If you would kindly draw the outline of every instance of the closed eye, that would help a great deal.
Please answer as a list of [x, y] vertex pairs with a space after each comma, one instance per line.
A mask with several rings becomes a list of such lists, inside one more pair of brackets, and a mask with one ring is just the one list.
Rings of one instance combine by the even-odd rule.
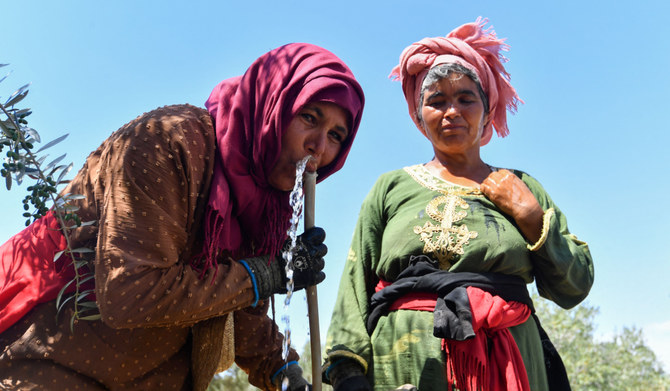
[[458, 96], [459, 102], [466, 104], [474, 103], [479, 102], [478, 96], [475, 92], [468, 89], [466, 90], [462, 90], [458, 92]]
[[303, 112], [301, 113], [300, 114], [301, 118], [308, 124], [313, 126], [314, 125], [316, 124], [317, 120], [317, 118], [313, 115], [307, 112]]
[[347, 133], [344, 129], [340, 129], [339, 126], [337, 129], [329, 131], [329, 136], [333, 139], [338, 143], [342, 143], [346, 140], [347, 134]]

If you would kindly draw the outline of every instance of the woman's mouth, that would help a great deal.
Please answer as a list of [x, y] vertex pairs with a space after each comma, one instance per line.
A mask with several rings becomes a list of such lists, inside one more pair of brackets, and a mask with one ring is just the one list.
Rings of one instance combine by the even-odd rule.
[[305, 168], [307, 172], [315, 172], [318, 168], [318, 163], [317, 159], [312, 156], [311, 155], [306, 164], [306, 168]]
[[443, 130], [450, 130], [462, 128], [464, 127], [463, 125], [453, 124], [443, 124], [442, 127]]

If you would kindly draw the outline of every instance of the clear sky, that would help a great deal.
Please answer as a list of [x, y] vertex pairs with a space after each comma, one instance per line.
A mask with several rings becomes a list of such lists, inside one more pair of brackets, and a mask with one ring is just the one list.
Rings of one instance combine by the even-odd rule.
[[[432, 159], [431, 146], [410, 121], [400, 84], [386, 78], [403, 48], [422, 37], [444, 35], [457, 26], [486, 16], [500, 37], [506, 37], [511, 48], [507, 65], [514, 86], [525, 103], [509, 121], [511, 135], [504, 139], [495, 138], [481, 150], [484, 160], [491, 165], [521, 169], [538, 178], [567, 216], [571, 231], [588, 242], [595, 262], [596, 281], [587, 302], [601, 310], [596, 319], [599, 335], [606, 337], [629, 325], [642, 328], [647, 341], [670, 371], [670, 247], [665, 246], [670, 230], [668, 158], [669, 131], [664, 106], [670, 86], [669, 2], [664, 0], [628, 2], [596, 1], [392, 1], [223, 1], [122, 0], [112, 1], [3, 1], [0, 63], [9, 63], [12, 73], [0, 86], [0, 101], [26, 82], [33, 83], [25, 104], [34, 109], [29, 124], [40, 132], [44, 141], [69, 133], [67, 142], [52, 152], [53, 158], [65, 150], [76, 168], [113, 131], [141, 113], [163, 105], [187, 102], [201, 107], [214, 86], [222, 79], [241, 74], [254, 59], [268, 50], [289, 42], [312, 42], [333, 51], [349, 65], [365, 90], [367, 102], [361, 128], [344, 169], [317, 187], [316, 222], [328, 232], [327, 280], [319, 288], [322, 335], [326, 332], [347, 250], [362, 200], [380, 173]], [[0, 191], [2, 209], [1, 242], [23, 227], [21, 201], [25, 191]], [[299, 347], [307, 336], [307, 320], [299, 311], [303, 300], [293, 300], [293, 337]]]

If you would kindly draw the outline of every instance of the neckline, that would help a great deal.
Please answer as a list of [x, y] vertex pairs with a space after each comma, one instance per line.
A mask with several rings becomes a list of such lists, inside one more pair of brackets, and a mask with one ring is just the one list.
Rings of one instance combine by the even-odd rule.
[[[426, 168], [424, 164], [418, 164], [406, 167], [403, 170], [408, 173], [414, 180], [422, 186], [432, 190], [437, 191], [446, 195], [456, 193], [460, 195], [468, 195], [483, 196], [481, 190], [477, 187], [466, 186], [454, 183], [434, 174]], [[498, 170], [495, 167], [489, 166], [493, 170]]]

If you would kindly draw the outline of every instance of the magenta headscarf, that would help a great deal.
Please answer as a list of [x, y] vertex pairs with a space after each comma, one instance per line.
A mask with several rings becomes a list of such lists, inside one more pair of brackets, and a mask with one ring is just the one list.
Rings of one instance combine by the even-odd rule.
[[331, 52], [312, 44], [292, 43], [275, 49], [259, 57], [243, 75], [225, 80], [215, 87], [205, 105], [214, 120], [218, 150], [208, 205], [205, 255], [209, 261], [209, 267], [218, 250], [226, 250], [234, 256], [245, 256], [278, 253], [285, 239], [291, 212], [287, 192], [276, 190], [268, 184], [267, 177], [278, 160], [281, 149], [282, 135], [288, 124], [299, 110], [309, 102], [329, 102], [339, 105], [348, 113], [349, 134], [333, 163], [318, 170], [318, 181], [322, 181], [343, 166], [360, 123], [364, 102], [363, 91], [347, 66]]
[[[447, 62], [458, 62], [472, 70], [478, 75], [482, 87], [489, 100], [489, 122], [485, 127], [480, 142], [482, 146], [490, 142], [493, 127], [499, 136], [503, 137], [509, 134], [506, 111], [516, 112], [518, 103], [523, 103], [509, 82], [510, 77], [502, 64], [508, 60], [502, 55], [501, 50], [508, 50], [508, 45], [504, 44], [504, 39], [498, 39], [492, 28], [485, 29], [484, 25], [489, 21], [480, 17], [475, 22], [462, 25], [451, 32], [445, 37], [425, 38], [405, 48], [400, 57], [400, 64], [393, 69], [390, 76], [401, 81], [404, 94], [408, 105], [410, 116], [421, 132], [425, 134], [417, 116], [421, 85], [426, 74], [433, 66]], [[449, 55], [460, 57], [463, 61], [454, 61]]]

